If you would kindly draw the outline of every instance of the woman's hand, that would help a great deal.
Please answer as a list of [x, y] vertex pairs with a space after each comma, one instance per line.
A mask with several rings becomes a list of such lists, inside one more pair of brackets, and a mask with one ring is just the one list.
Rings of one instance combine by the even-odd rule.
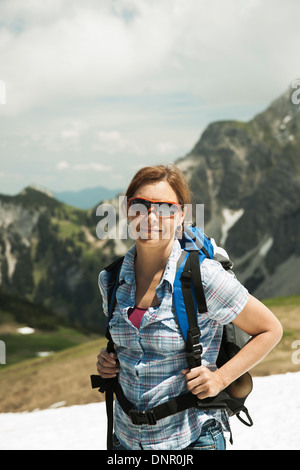
[[204, 366], [200, 366], [194, 368], [190, 370], [185, 370], [181, 371], [186, 375], [187, 389], [190, 391], [200, 399], [217, 396], [224, 387], [223, 379], [217, 370], [213, 372]]
[[98, 360], [97, 365], [97, 370], [99, 374], [102, 378], [111, 378], [115, 377], [120, 370], [117, 355], [116, 353], [108, 353], [106, 348], [102, 348], [99, 355], [97, 357]]
[[251, 338], [245, 346], [232, 358], [216, 371], [212, 372], [204, 366], [197, 367], [190, 370], [185, 370], [181, 371], [186, 375], [187, 388], [200, 399], [216, 396], [222, 390], [226, 388], [245, 373], [251, 369], [267, 355], [281, 339], [283, 330], [281, 324], [272, 312], [263, 304], [250, 294], [246, 306], [232, 322], [237, 326], [250, 335]]

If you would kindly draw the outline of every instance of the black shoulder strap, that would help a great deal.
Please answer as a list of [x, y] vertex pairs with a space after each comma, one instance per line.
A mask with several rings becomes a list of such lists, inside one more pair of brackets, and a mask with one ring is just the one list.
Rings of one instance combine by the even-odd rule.
[[199, 253], [196, 251], [192, 251], [190, 254], [191, 271], [192, 275], [192, 280], [194, 285], [196, 300], [197, 300], [198, 308], [199, 313], [206, 313], [207, 311], [207, 306], [205, 297], [204, 292], [203, 285], [201, 277], [200, 265], [199, 260]]
[[[108, 339], [107, 350], [109, 353], [114, 352], [114, 344], [109, 331], [109, 322], [115, 308], [116, 300], [116, 293], [117, 289], [120, 284], [119, 280], [119, 276], [124, 256], [119, 258], [105, 268], [109, 275], [108, 289], [107, 293], [108, 315], [108, 319], [106, 331], [106, 338]], [[99, 375], [96, 379], [96, 382], [105, 383], [104, 389], [98, 391], [105, 391], [106, 410], [107, 416], [107, 450], [113, 450], [113, 443], [112, 439], [113, 435], [113, 399], [114, 389], [117, 382], [117, 378], [109, 379], [102, 379]], [[93, 376], [92, 382], [95, 381], [95, 376]]]
[[201, 365], [202, 346], [200, 343], [201, 331], [198, 325], [197, 312], [194, 300], [193, 292], [194, 292], [198, 308], [199, 313], [205, 313], [207, 309], [205, 297], [201, 277], [198, 249], [189, 252], [181, 277], [182, 293], [189, 326], [189, 329], [187, 333], [186, 350], [186, 356], [189, 368], [193, 368]]
[[107, 293], [108, 315], [108, 320], [111, 320], [110, 319], [115, 307], [116, 297], [116, 291], [119, 285], [119, 276], [124, 257], [124, 256], [119, 258], [112, 263], [104, 269], [109, 273], [108, 291]]

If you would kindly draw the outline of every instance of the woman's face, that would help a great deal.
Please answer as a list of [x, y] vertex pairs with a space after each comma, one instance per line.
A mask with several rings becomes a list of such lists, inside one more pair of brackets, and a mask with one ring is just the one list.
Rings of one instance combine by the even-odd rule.
[[[183, 221], [185, 212], [181, 206], [177, 213], [170, 217], [159, 217], [153, 206], [148, 211], [145, 210], [140, 213], [135, 209], [139, 207], [138, 205], [134, 205], [129, 208], [128, 217], [133, 238], [135, 238], [138, 243], [156, 245], [162, 243], [163, 239], [166, 243], [174, 238], [176, 227], [181, 225]], [[154, 183], [142, 185], [137, 190], [133, 196], [135, 198], [142, 198], [154, 201], [179, 203], [176, 193], [166, 181], [162, 181]], [[177, 209], [174, 205], [173, 208]]]

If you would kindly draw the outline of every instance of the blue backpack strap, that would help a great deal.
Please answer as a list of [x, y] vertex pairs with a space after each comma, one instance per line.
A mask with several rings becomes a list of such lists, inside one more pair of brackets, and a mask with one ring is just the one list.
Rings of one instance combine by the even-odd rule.
[[[200, 275], [198, 251], [191, 251], [187, 253], [183, 251], [183, 255], [179, 259], [177, 272], [175, 278], [173, 290], [174, 305], [178, 323], [180, 329], [186, 344], [185, 348], [187, 364], [190, 369], [201, 365], [202, 346], [200, 342], [201, 332], [198, 323], [198, 319], [197, 310], [203, 313], [207, 311], [205, 299]], [[196, 267], [198, 272], [196, 277], [194, 273]], [[198, 279], [200, 283], [198, 286]], [[200, 308], [198, 306], [200, 302]]]
[[201, 332], [198, 323], [198, 313], [207, 313], [207, 307], [201, 277], [200, 264], [206, 257], [213, 258], [213, 247], [210, 241], [198, 227], [190, 227], [185, 232], [181, 241], [184, 248], [177, 264], [177, 270], [174, 282], [173, 291], [174, 305], [178, 323], [180, 329], [186, 344], [186, 356], [189, 368], [192, 368], [201, 365], [202, 346], [200, 342]]
[[212, 259], [214, 258], [214, 249], [209, 237], [206, 236], [200, 227], [198, 227], [191, 225], [193, 226], [185, 226], [184, 229], [183, 235], [180, 241], [181, 247], [183, 249], [186, 251], [191, 251], [196, 250], [204, 257]]
[[177, 263], [177, 268], [176, 275], [174, 280], [173, 289], [173, 301], [179, 327], [185, 342], [186, 342], [187, 338], [187, 333], [189, 326], [188, 318], [185, 312], [185, 305], [182, 293], [181, 277], [185, 266], [186, 261], [189, 255], [187, 252], [183, 251]]

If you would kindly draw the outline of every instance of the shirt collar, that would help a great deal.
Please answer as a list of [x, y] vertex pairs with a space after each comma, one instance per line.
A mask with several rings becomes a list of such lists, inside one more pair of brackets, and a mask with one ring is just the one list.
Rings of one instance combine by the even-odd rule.
[[[173, 245], [172, 250], [169, 257], [161, 280], [157, 288], [163, 284], [164, 280], [168, 282], [173, 291], [173, 284], [176, 272], [177, 262], [181, 253], [181, 247], [179, 242], [176, 238]], [[122, 265], [120, 273], [120, 281], [125, 280], [126, 283], [131, 284], [135, 283], [135, 278], [134, 261], [136, 254], [136, 244], [134, 244], [128, 251], [125, 255]]]

